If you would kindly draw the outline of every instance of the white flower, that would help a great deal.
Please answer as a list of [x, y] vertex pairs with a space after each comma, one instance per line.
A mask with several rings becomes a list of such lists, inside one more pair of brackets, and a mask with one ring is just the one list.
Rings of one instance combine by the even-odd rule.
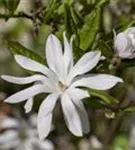
[[132, 28], [129, 28], [123, 32], [119, 33], [115, 38], [114, 40], [114, 44], [115, 50], [116, 50], [119, 57], [123, 59], [131, 59], [135, 58], [135, 27], [130, 27]]
[[91, 74], [83, 75], [91, 70], [96, 66], [100, 59], [101, 54], [99, 51], [95, 51], [89, 52], [83, 55], [78, 62], [74, 65], [73, 59], [72, 44], [72, 39], [70, 43], [69, 43], [66, 38], [64, 33], [64, 52], [62, 51], [62, 47], [60, 42], [55, 35], [50, 35], [47, 40], [46, 47], [46, 58], [48, 67], [45, 66], [29, 58], [19, 55], [15, 55], [15, 59], [18, 64], [25, 69], [32, 71], [39, 73], [38, 74], [28, 77], [23, 78], [4, 75], [1, 77], [5, 80], [12, 83], [20, 84], [24, 84], [35, 83], [35, 84], [7, 98], [4, 102], [12, 103], [16, 103], [21, 102], [27, 100], [25, 107], [26, 111], [30, 111], [32, 107], [33, 101], [33, 97], [38, 94], [43, 93], [49, 93], [49, 94], [42, 103], [39, 109], [37, 123], [38, 128], [38, 132], [40, 139], [44, 139], [49, 133], [51, 129], [52, 119], [52, 113], [56, 103], [59, 98], [61, 104], [67, 126], [72, 133], [77, 136], [81, 136], [85, 133], [89, 132], [90, 129], [87, 113], [81, 99], [83, 99], [90, 96], [88, 92], [79, 88], [80, 87], [84, 87], [96, 89], [101, 90], [106, 90], [111, 88], [119, 82], [122, 82], [122, 79], [111, 75], [103, 74]]

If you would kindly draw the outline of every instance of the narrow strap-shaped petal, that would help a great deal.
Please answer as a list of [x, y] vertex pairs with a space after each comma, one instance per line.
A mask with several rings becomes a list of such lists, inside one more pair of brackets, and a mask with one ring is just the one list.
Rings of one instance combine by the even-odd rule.
[[62, 47], [60, 42], [56, 36], [52, 34], [50, 35], [49, 36], [46, 43], [46, 54], [47, 62], [50, 68], [61, 78], [63, 77], [63, 56]]
[[66, 93], [64, 93], [61, 98], [61, 104], [64, 115], [64, 116], [67, 126], [72, 133], [77, 136], [82, 136], [83, 133], [82, 128], [81, 121], [78, 113], [73, 103], [69, 97]]
[[45, 66], [27, 57], [20, 55], [15, 55], [15, 59], [18, 64], [23, 68], [31, 71], [38, 72], [39, 72], [49, 77], [51, 80], [56, 81], [57, 80], [57, 76], [50, 70]]
[[70, 71], [73, 66], [73, 56], [72, 47], [70, 43], [68, 41], [65, 34], [65, 31], [63, 35], [64, 41], [64, 67], [65, 71], [64, 69], [66, 78], [67, 76], [67, 75]]
[[83, 132], [86, 133], [90, 132], [90, 127], [88, 115], [84, 106], [83, 102], [81, 100], [75, 101], [74, 99], [74, 102], [78, 111], [78, 112], [80, 116], [83, 129]]
[[42, 73], [46, 75], [47, 75], [49, 70], [48, 69], [48, 68], [41, 64], [37, 62], [36, 61], [24, 56], [20, 55], [15, 55], [15, 59], [18, 64], [25, 69], [27, 69], [33, 71]]
[[111, 88], [117, 84], [118, 82], [122, 82], [124, 81], [120, 78], [112, 75], [104, 74], [90, 74], [92, 75], [88, 75], [81, 78], [72, 83], [71, 87], [77, 87], [81, 86], [82, 87], [86, 87], [99, 90], [107, 90]]
[[37, 125], [38, 133], [40, 140], [44, 140], [48, 135], [51, 129], [52, 121], [52, 113], [49, 114], [43, 118], [44, 117], [40, 117], [40, 115], [38, 112]]
[[40, 106], [39, 111], [38, 117], [43, 118], [53, 111], [54, 108], [57, 100], [58, 100], [59, 94], [60, 93], [51, 93], [53, 94], [49, 94], [45, 99]]
[[80, 75], [86, 73], [92, 69], [96, 66], [100, 59], [101, 52], [99, 51], [92, 51], [94, 52], [89, 52], [83, 55], [77, 63], [73, 68], [70, 73], [69, 77], [68, 81], [69, 80], [70, 83], [71, 81], [75, 76]]
[[25, 112], [25, 113], [29, 113], [32, 109], [34, 99], [33, 98], [32, 96], [31, 98], [29, 98], [26, 102], [24, 106]]
[[24, 101], [28, 99], [29, 99], [29, 98], [41, 93], [47, 93], [51, 92], [50, 89], [46, 88], [44, 85], [40, 85], [36, 84], [37, 85], [34, 85], [30, 87], [18, 92], [11, 96], [6, 99], [5, 98], [5, 102], [12, 103], [16, 103]]
[[80, 116], [83, 129], [84, 134], [85, 133], [88, 133], [90, 131], [90, 127], [88, 115], [85, 109], [83, 102], [81, 100], [85, 98], [90, 96], [88, 92], [77, 88], [73, 88], [69, 90], [68, 93], [69, 97], [71, 98], [75, 105]]
[[11, 83], [20, 84], [27, 84], [37, 81], [41, 81], [49, 83], [48, 77], [47, 79], [45, 76], [41, 75], [35, 75], [27, 77], [17, 77], [6, 75], [2, 75], [1, 78]]

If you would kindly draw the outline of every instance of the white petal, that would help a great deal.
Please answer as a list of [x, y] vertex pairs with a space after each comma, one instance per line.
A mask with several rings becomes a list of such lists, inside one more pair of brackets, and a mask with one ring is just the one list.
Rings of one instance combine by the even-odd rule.
[[83, 99], [90, 96], [88, 92], [77, 88], [73, 88], [72, 90], [71, 88], [69, 92], [68, 90], [68, 94], [73, 101], [76, 106], [78, 112], [80, 116], [83, 129], [84, 133], [88, 133], [90, 130], [90, 126], [88, 116], [83, 103], [82, 103], [81, 99]]
[[68, 90], [68, 94], [70, 97], [72, 99], [76, 101], [79, 100], [89, 97], [90, 97], [89, 93], [87, 91], [79, 89], [80, 88], [69, 88]]
[[68, 41], [65, 34], [65, 31], [63, 35], [64, 41], [64, 61], [65, 75], [67, 75], [70, 71], [73, 66], [73, 60], [72, 47], [70, 43]]
[[55, 89], [56, 89], [54, 85], [55, 85], [55, 83], [57, 80], [53, 82], [50, 82], [52, 81], [48, 78], [42, 75], [35, 75], [28, 77], [17, 77], [5, 75], [2, 75], [1, 78], [11, 83], [22, 84], [28, 84], [34, 82], [36, 83], [37, 81], [41, 81], [41, 83], [42, 83], [53, 91], [55, 91]]
[[39, 141], [40, 148], [44, 150], [54, 150], [54, 146], [52, 142], [51, 141], [46, 139], [47, 140], [42, 141]]
[[78, 101], [74, 101], [74, 102], [76, 105], [76, 107], [80, 116], [83, 129], [84, 134], [85, 133], [88, 133], [90, 131], [90, 127], [88, 115], [84, 106], [83, 102], [80, 100]]
[[128, 43], [125, 33], [119, 33], [114, 40], [114, 46], [120, 56], [122, 55], [123, 51], [125, 51], [128, 44], [127, 41]]
[[35, 75], [28, 77], [17, 77], [5, 75], [2, 75], [1, 78], [11, 83], [22, 84], [28, 84], [33, 82], [38, 81], [48, 82], [48, 80], [45, 76], [41, 75]]
[[61, 76], [62, 75], [63, 67], [62, 68], [63, 64], [63, 58], [62, 47], [60, 41], [58, 39], [55, 35], [51, 34], [48, 38], [46, 44], [46, 54], [47, 62], [49, 66], [56, 74]]
[[48, 114], [52, 112], [55, 106], [57, 100], [59, 96], [59, 93], [51, 93], [53, 94], [49, 94], [45, 99], [40, 106], [39, 111], [38, 117], [43, 118], [47, 116]]
[[62, 108], [64, 115], [65, 120], [67, 125], [69, 129], [74, 135], [78, 136], [82, 136], [83, 133], [81, 132], [83, 132], [82, 129], [81, 121], [78, 113], [73, 103], [69, 97], [66, 93], [64, 93], [61, 98], [61, 102]]
[[46, 89], [44, 85], [34, 85], [30, 87], [19, 92], [18, 92], [11, 96], [6, 99], [5, 98], [5, 102], [12, 103], [16, 103], [24, 101], [30, 98], [31, 97], [32, 97], [38, 94], [42, 93], [51, 92], [47, 89]]
[[69, 76], [70, 80], [69, 78], [70, 82], [73, 78], [74, 77], [78, 75], [80, 75], [86, 73], [92, 69], [96, 66], [100, 59], [101, 52], [99, 51], [92, 51], [94, 52], [89, 52], [83, 55], [77, 63], [73, 68], [71, 71], [70, 75]]
[[39, 72], [44, 74], [48, 76], [48, 77], [54, 79], [52, 78], [56, 78], [54, 74], [52, 73], [54, 72], [52, 72], [45, 66], [27, 57], [20, 55], [15, 55], [15, 59], [18, 64], [25, 69], [36, 72]]
[[135, 34], [135, 27], [131, 27], [126, 30], [124, 32], [126, 35], [131, 34]]
[[45, 118], [40, 117], [40, 114], [38, 114], [37, 125], [38, 133], [40, 140], [42, 140], [47, 137], [51, 129], [52, 119], [52, 113], [50, 113], [50, 114], [44, 117]]
[[86, 87], [99, 90], [107, 90], [113, 87], [114, 86], [119, 82], [123, 82], [123, 80], [121, 78], [113, 76], [114, 75], [100, 74], [90, 74], [92, 75], [85, 76], [80, 79], [79, 79], [72, 84], [71, 87], [78, 87], [78, 86], [82, 87]]
[[34, 99], [33, 101], [33, 97], [32, 97], [30, 98], [26, 101], [26, 102], [24, 106], [25, 110], [25, 113], [29, 113], [32, 109]]

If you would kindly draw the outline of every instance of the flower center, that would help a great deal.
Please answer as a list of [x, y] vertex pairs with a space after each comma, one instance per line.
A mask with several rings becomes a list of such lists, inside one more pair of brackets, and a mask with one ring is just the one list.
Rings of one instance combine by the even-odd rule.
[[57, 90], [62, 92], [68, 87], [61, 82], [62, 81], [59, 81], [57, 86]]

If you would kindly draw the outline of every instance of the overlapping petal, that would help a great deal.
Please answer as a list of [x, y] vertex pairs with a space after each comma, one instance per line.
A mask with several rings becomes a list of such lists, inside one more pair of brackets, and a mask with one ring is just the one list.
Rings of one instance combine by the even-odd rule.
[[49, 133], [51, 129], [52, 116], [52, 112], [56, 103], [57, 100], [59, 96], [59, 93], [53, 93], [47, 96], [47, 97], [42, 103], [39, 109], [38, 116], [38, 129], [39, 137], [40, 139], [44, 139]]
[[67, 91], [69, 96], [70, 96], [71, 99], [75, 100], [75, 101], [84, 99], [85, 98], [90, 97], [89, 93], [87, 91], [77, 88], [69, 88]]
[[32, 71], [41, 73], [49, 77], [50, 78], [52, 79], [50, 80], [56, 81], [57, 79], [55, 74], [45, 66], [27, 57], [20, 55], [15, 55], [15, 59], [18, 64], [25, 69]]
[[121, 78], [113, 76], [114, 75], [102, 74], [93, 74], [85, 76], [84, 76], [81, 78], [75, 81], [71, 86], [72, 87], [86, 87], [99, 90], [107, 90], [111, 88], [117, 84], [119, 82], [123, 82], [123, 80]]
[[40, 107], [38, 117], [43, 118], [53, 111], [54, 108], [57, 100], [58, 100], [60, 94], [58, 93], [51, 93], [53, 94], [49, 94], [42, 103]]
[[66, 37], [65, 33], [63, 34], [64, 42], [64, 67], [65, 71], [64, 69], [66, 78], [68, 74], [73, 66], [73, 56], [72, 47], [72, 43], [73, 42], [69, 43]]
[[62, 48], [61, 44], [59, 40], [55, 35], [51, 34], [47, 39], [46, 46], [46, 56], [47, 62], [50, 68], [61, 78], [63, 77], [63, 55]]
[[72, 133], [77, 136], [82, 136], [83, 133], [82, 128], [80, 117], [73, 103], [69, 97], [66, 93], [64, 93], [61, 98], [61, 104], [64, 115], [64, 116], [67, 126]]
[[30, 97], [26, 102], [24, 106], [25, 112], [25, 113], [29, 113], [32, 109], [34, 99], [32, 98], [34, 97]]
[[42, 81], [42, 82], [47, 84], [48, 85], [52, 83], [50, 82], [49, 79], [42, 75], [35, 75], [27, 77], [17, 77], [6, 75], [2, 75], [1, 78], [11, 83], [20, 84], [27, 84], [37, 81]]
[[77, 63], [73, 68], [70, 73], [69, 76], [69, 83], [75, 76], [79, 75], [84, 74], [91, 70], [92, 69], [96, 66], [100, 59], [101, 52], [99, 51], [92, 51], [94, 52], [89, 52], [83, 55]]
[[24, 101], [28, 99], [29, 99], [29, 98], [41, 93], [44, 93], [53, 92], [49, 90], [51, 89], [46, 88], [44, 85], [40, 85], [36, 84], [37, 85], [34, 85], [30, 87], [18, 92], [11, 96], [6, 99], [5, 98], [5, 102], [12, 103], [16, 103]]
[[74, 101], [75, 104], [78, 112], [80, 116], [83, 130], [84, 133], [88, 133], [90, 131], [90, 127], [88, 115], [84, 106], [83, 102], [80, 100], [76, 101]]
[[68, 94], [74, 103], [78, 112], [78, 113], [80, 116], [81, 121], [83, 130], [84, 133], [88, 133], [90, 131], [90, 127], [88, 115], [85, 109], [83, 102], [81, 100], [85, 98], [89, 97], [89, 93], [86, 91], [76, 88], [73, 88], [69, 90], [68, 93]]

